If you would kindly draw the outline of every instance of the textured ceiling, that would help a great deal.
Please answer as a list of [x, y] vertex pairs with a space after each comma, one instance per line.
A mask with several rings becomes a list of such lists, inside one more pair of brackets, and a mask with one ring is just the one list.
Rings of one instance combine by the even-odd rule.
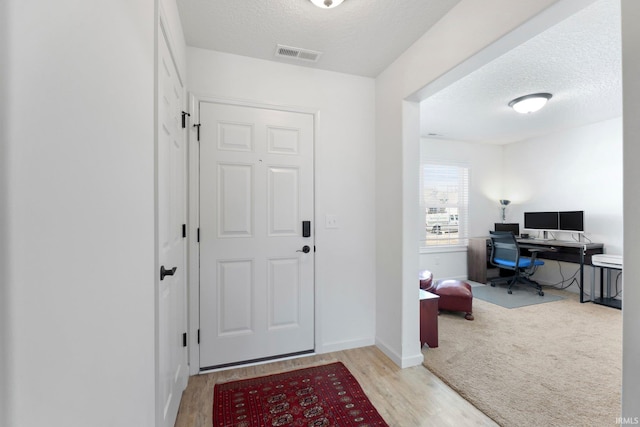
[[[437, 92], [421, 103], [421, 130], [423, 137], [434, 133], [436, 138], [503, 144], [621, 116], [622, 111], [620, 24], [620, 0], [582, 0], [587, 7], [454, 83]], [[347, 0], [339, 7], [328, 10], [319, 9], [308, 0], [177, 0], [187, 45], [234, 54], [374, 78], [461, 0]], [[521, 115], [508, 108], [508, 102], [516, 97], [535, 92], [549, 92], [554, 95], [545, 108], [535, 114]], [[318, 62], [307, 62], [275, 56], [277, 44], [322, 52]]]
[[[308, 0], [177, 0], [187, 44], [191, 46], [268, 60], [274, 60], [327, 70], [372, 77], [380, 73], [454, 6], [461, 0], [347, 0], [339, 7], [323, 10], [315, 6]], [[278, 58], [274, 56], [277, 44], [323, 52], [318, 62], [314, 63]]]
[[[620, 0], [599, 0], [584, 9], [423, 101], [421, 105], [422, 117], [422, 135], [437, 134], [438, 138], [503, 144], [621, 116], [622, 109], [620, 14]], [[549, 92], [554, 96], [541, 111], [524, 116], [515, 112], [507, 105], [514, 98], [535, 92]]]

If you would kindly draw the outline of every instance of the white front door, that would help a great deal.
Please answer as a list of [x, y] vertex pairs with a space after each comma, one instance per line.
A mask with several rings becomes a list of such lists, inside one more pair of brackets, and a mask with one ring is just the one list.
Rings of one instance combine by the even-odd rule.
[[157, 398], [159, 425], [173, 427], [175, 422], [183, 390], [186, 386], [188, 376], [187, 349], [183, 344], [183, 334], [187, 332], [186, 319], [186, 284], [185, 253], [186, 241], [183, 237], [182, 229], [186, 216], [186, 184], [185, 180], [186, 160], [185, 132], [182, 128], [181, 117], [184, 91], [173, 63], [167, 43], [161, 31], [158, 46], [158, 201], [158, 253], [159, 263], [165, 273], [159, 273], [158, 288], [158, 349]]
[[314, 351], [314, 339], [313, 133], [314, 119], [312, 114], [201, 101], [199, 105], [200, 125], [200, 364], [201, 370], [278, 356]]

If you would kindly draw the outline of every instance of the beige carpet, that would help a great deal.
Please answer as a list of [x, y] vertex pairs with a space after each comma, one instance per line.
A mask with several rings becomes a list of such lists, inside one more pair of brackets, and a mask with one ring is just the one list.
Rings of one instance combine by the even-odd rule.
[[544, 290], [563, 294], [566, 299], [537, 305], [508, 309], [474, 298], [474, 321], [467, 321], [461, 314], [443, 313], [439, 316], [439, 348], [423, 350], [425, 357], [424, 365], [469, 401], [502, 426], [581, 426], [616, 426], [616, 417], [620, 417], [621, 379], [622, 319], [620, 310], [588, 303], [580, 305], [575, 294]]

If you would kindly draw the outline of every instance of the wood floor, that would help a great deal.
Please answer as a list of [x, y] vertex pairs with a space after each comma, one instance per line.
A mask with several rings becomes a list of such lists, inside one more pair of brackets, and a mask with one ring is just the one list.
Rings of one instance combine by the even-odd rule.
[[254, 377], [338, 361], [343, 362], [358, 381], [373, 404], [388, 424], [395, 427], [443, 426], [497, 426], [494, 422], [451, 389], [423, 366], [401, 369], [375, 347], [365, 347], [356, 349], [300, 358], [217, 372], [190, 377], [188, 385], [183, 395], [175, 427], [211, 427], [213, 391], [215, 383]]

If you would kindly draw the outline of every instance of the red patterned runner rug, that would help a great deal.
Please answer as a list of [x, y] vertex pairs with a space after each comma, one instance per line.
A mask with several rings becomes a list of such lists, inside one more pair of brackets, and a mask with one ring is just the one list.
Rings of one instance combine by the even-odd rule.
[[214, 427], [300, 426], [309, 427], [339, 426], [341, 427], [388, 426], [366, 396], [358, 382], [341, 362], [331, 364], [296, 370], [279, 374], [218, 384], [214, 387], [213, 420]]

